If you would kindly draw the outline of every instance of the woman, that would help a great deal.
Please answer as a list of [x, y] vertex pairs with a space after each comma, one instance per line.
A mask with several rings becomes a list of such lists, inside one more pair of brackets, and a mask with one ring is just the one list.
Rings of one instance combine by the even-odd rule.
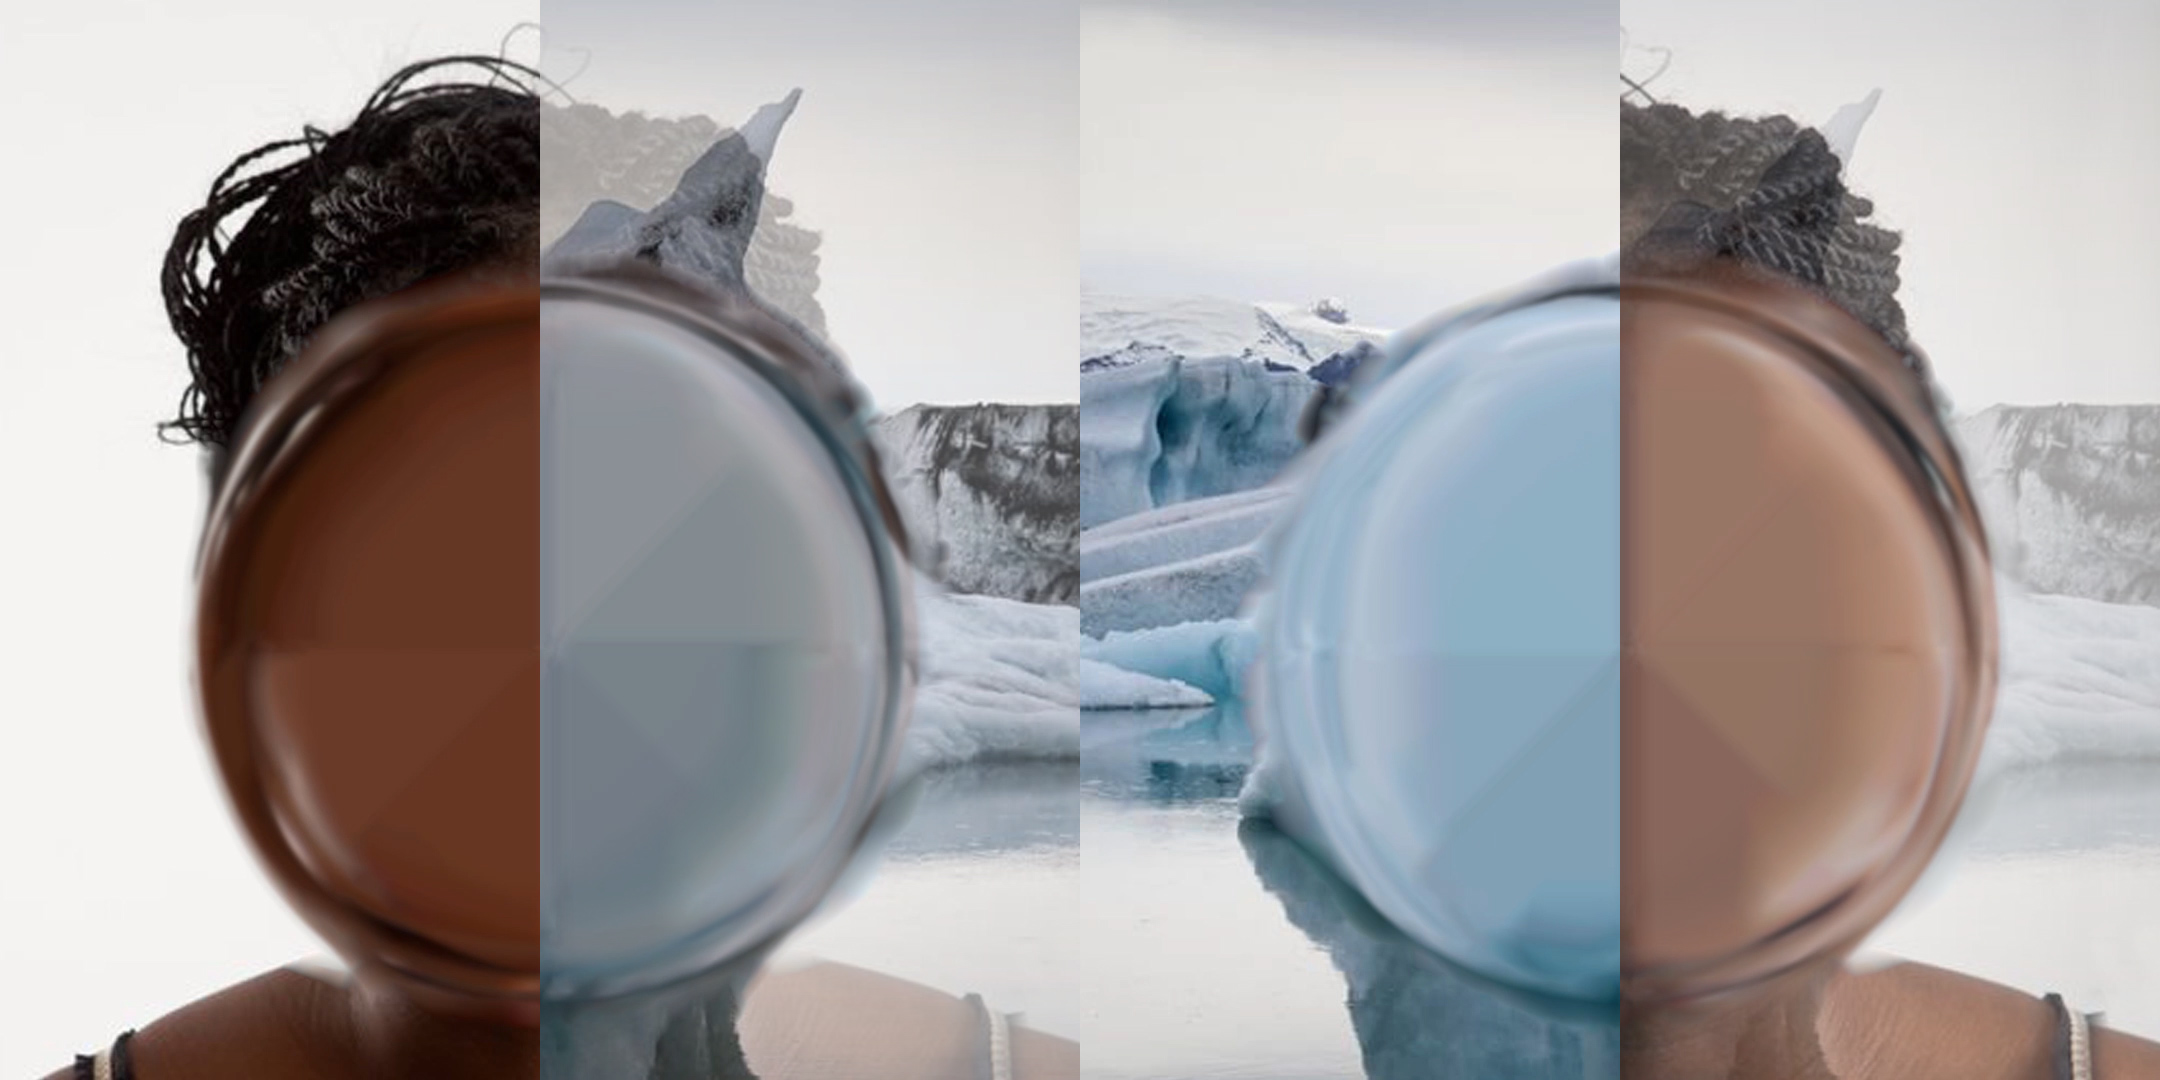
[[[2160, 1077], [2160, 1045], [2099, 1027], [2056, 996], [2036, 997], [1965, 975], [1905, 962], [1865, 971], [1848, 968], [1840, 947], [1757, 983], [1705, 997], [1632, 998], [1623, 1007], [1623, 1075], [1656, 1077], [2029, 1080]], [[1623, 102], [1621, 120], [1623, 278], [1737, 281], [1804, 304], [1826, 300], [1878, 338], [1903, 369], [1893, 378], [1901, 394], [1940, 416], [1941, 404], [1923, 355], [1912, 345], [1897, 298], [1900, 236], [1870, 221], [1874, 207], [1843, 184], [1845, 146], [1782, 116], [1753, 119]], [[1774, 842], [1758, 838], [1747, 858], [1768, 867], [1781, 857]]]
[[[346, 967], [295, 966], [266, 974], [174, 1012], [54, 1076], [156, 1080], [196, 1077], [748, 1077], [754, 1073], [738, 1023], [748, 1001], [773, 1067], [942, 1076], [948, 1056], [975, 1054], [977, 1026], [994, 1027], [1007, 1064], [1034, 1062], [1054, 1076], [1073, 1071], [1069, 1045], [1004, 1026], [978, 1004], [837, 965], [759, 976], [770, 940], [652, 988], [560, 1003], [538, 999], [538, 798], [529, 715], [498, 723], [452, 770], [369, 790], [359, 819], [318, 785], [349, 756], [398, 758], [397, 736], [437, 719], [425, 688], [404, 691], [422, 720], [318, 697], [311, 716], [289, 696], [256, 711], [289, 715], [235, 736], [212, 715], [213, 747], [251, 837], [283, 892], [342, 953]], [[412, 65], [391, 76], [344, 129], [273, 143], [242, 156], [214, 182], [207, 204], [181, 222], [166, 261], [165, 300], [195, 377], [168, 432], [207, 449], [214, 485], [208, 568], [235, 531], [231, 507], [268, 474], [291, 490], [295, 472], [257, 473], [283, 437], [299, 443], [309, 424], [349, 432], [372, 405], [307, 396], [367, 361], [339, 343], [448, 322], [444, 363], [407, 363], [369, 385], [446, 387], [460, 397], [411, 398], [431, 421], [398, 428], [357, 461], [356, 487], [316, 485], [314, 525], [330, 551], [365, 551], [354, 539], [402, 526], [401, 488], [426, 486], [443, 460], [454, 473], [481, 438], [461, 429], [492, 426], [512, 434], [517, 462], [534, 462], [540, 214], [539, 105], [534, 72], [495, 58], [455, 57]], [[741, 290], [740, 254], [755, 220], [763, 165], [732, 135], [687, 174], [685, 188], [648, 221], [724, 273], [704, 284]], [[476, 502], [435, 509], [422, 534], [482, 538], [462, 568], [500, 573], [525, 595], [538, 575], [516, 553], [533, 546], [532, 507], [497, 514]], [[272, 591], [309, 632], [328, 624], [317, 614], [348, 599], [327, 586]], [[459, 595], [428, 616], [516, 624], [519, 599], [501, 606]], [[436, 797], [385, 841], [382, 806], [430, 783]], [[483, 470], [473, 494], [530, 502], [537, 486]], [[913, 1016], [910, 1031], [846, 1038], [870, 1013]], [[300, 793], [266, 817], [262, 793], [282, 771], [298, 773]], [[448, 962], [486, 970], [503, 992], [434, 977]], [[793, 327], [757, 311], [736, 312], [756, 331], [785, 336]], [[223, 674], [213, 662], [202, 675], [213, 715]], [[676, 270], [665, 243], [629, 253]], [[337, 750], [318, 754], [307, 742], [327, 731]], [[273, 754], [243, 748], [257, 739], [284, 740]], [[463, 67], [485, 78], [431, 81]], [[403, 923], [382, 911], [425, 914]]]

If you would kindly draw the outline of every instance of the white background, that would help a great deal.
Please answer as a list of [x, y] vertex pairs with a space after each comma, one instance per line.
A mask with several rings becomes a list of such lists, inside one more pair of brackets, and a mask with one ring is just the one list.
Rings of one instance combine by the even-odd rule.
[[197, 731], [186, 656], [193, 553], [204, 495], [197, 452], [159, 442], [154, 425], [172, 414], [185, 381], [184, 359], [165, 322], [157, 284], [160, 261], [177, 219], [200, 204], [212, 177], [238, 153], [312, 123], [340, 127], [384, 76], [405, 62], [448, 52], [496, 53], [514, 25], [537, 18], [537, 0], [374, 0], [357, 4], [72, 1], [7, 5], [0, 17], [0, 101], [6, 104], [0, 195], [8, 220], [0, 261], [0, 681], [6, 686], [0, 742], [0, 1077], [40, 1077], [128, 1029], [247, 976], [321, 950], [275, 895], [239, 838]]

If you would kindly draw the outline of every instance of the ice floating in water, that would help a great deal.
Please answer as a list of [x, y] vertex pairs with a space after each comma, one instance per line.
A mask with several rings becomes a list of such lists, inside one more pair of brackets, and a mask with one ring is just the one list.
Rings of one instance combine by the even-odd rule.
[[1082, 658], [1160, 679], [1172, 680], [1196, 688], [1215, 700], [1226, 701], [1241, 697], [1243, 678], [1257, 651], [1251, 625], [1236, 618], [1109, 634], [1102, 639], [1083, 642]]
[[919, 672], [914, 714], [901, 765], [907, 771], [986, 758], [1075, 758], [1079, 751], [1079, 704], [1074, 667], [1078, 641], [1078, 612], [1070, 606], [1033, 604], [993, 597], [950, 594], [918, 576]]
[[2006, 584], [1999, 587], [2002, 662], [1996, 709], [1983, 750], [1982, 769], [1996, 769], [2068, 758], [2160, 757], [2160, 608], [2059, 596], [2027, 595]]
[[1094, 710], [1182, 708], [1206, 707], [1214, 702], [1207, 693], [1182, 682], [1143, 674], [1084, 657], [1078, 661], [1078, 689], [1082, 708]]
[[1162, 567], [1236, 548], [1254, 541], [1273, 523], [1292, 494], [1287, 488], [1271, 486], [1182, 503], [1122, 518], [1085, 531], [1080, 540], [1081, 581], [1085, 583]]
[[1236, 617], [1261, 576], [1262, 564], [1254, 543], [1277, 518], [1291, 495], [1286, 488], [1270, 487], [1188, 502], [1127, 517], [1085, 532], [1081, 540], [1083, 633], [1095, 638], [1109, 633]]
[[1250, 544], [1161, 567], [1155, 567], [1081, 585], [1082, 629], [1092, 638], [1116, 631], [1135, 631], [1192, 621], [1209, 621], [1234, 617], [1262, 575], [1261, 557], [1255, 547]]

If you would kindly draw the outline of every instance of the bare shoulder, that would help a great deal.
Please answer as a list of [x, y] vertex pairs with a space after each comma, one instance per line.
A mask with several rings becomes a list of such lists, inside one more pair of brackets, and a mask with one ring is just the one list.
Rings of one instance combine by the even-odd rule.
[[316, 1075], [323, 1062], [341, 1060], [350, 1041], [351, 1017], [344, 989], [301, 973], [280, 969], [261, 975], [189, 1004], [140, 1030], [130, 1045], [137, 1080], [222, 1080], [237, 1076], [275, 1077]]
[[[2042, 999], [2004, 985], [1928, 965], [1906, 962], [1871, 971], [1841, 973], [1830, 982], [1817, 1025], [1827, 1058], [1836, 1074], [1851, 1077], [2017, 1079], [2052, 1076], [2057, 1019], [2054, 1009]], [[2102, 1029], [2095, 1034], [2096, 1074], [2109, 1080], [2160, 1080], [2160, 1046], [2137, 1037]]]

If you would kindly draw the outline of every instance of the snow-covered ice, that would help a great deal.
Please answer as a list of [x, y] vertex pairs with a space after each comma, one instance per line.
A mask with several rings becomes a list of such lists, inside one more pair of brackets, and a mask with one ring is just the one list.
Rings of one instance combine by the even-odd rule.
[[1210, 695], [1186, 683], [1142, 674], [1082, 656], [1077, 665], [1078, 691], [1082, 708], [1093, 710], [1126, 710], [1205, 707], [1214, 703]]
[[1256, 545], [1244, 544], [1227, 550], [1205, 554], [1163, 566], [1145, 568], [1081, 585], [1082, 631], [1091, 638], [1118, 631], [1134, 631], [1188, 622], [1220, 620], [1236, 616], [1263, 575], [1262, 557]]
[[1080, 578], [1083, 584], [1197, 558], [1249, 544], [1261, 536], [1283, 510], [1292, 493], [1286, 487], [1270, 486], [1249, 491], [1195, 500], [1123, 518], [1085, 531], [1080, 538]]
[[1078, 650], [1078, 612], [1070, 606], [1034, 604], [994, 597], [949, 593], [918, 575], [916, 592], [919, 654], [918, 689], [901, 768], [906, 771], [987, 758], [1074, 758], [1079, 752], [1079, 695], [1073, 667]]
[[1084, 291], [1081, 298], [1080, 356], [1084, 369], [1097, 370], [1161, 356], [1246, 358], [1261, 363], [1306, 370], [1334, 356], [1386, 341], [1388, 331], [1334, 321], [1321, 311], [1333, 311], [1331, 304], [1259, 304], [1208, 297], [1162, 298], [1119, 295]]
[[2063, 596], [2029, 595], [2007, 585], [1999, 590], [2002, 659], [1996, 709], [1983, 752], [1983, 768], [1997, 768], [2071, 758], [2160, 757], [2160, 608]]

